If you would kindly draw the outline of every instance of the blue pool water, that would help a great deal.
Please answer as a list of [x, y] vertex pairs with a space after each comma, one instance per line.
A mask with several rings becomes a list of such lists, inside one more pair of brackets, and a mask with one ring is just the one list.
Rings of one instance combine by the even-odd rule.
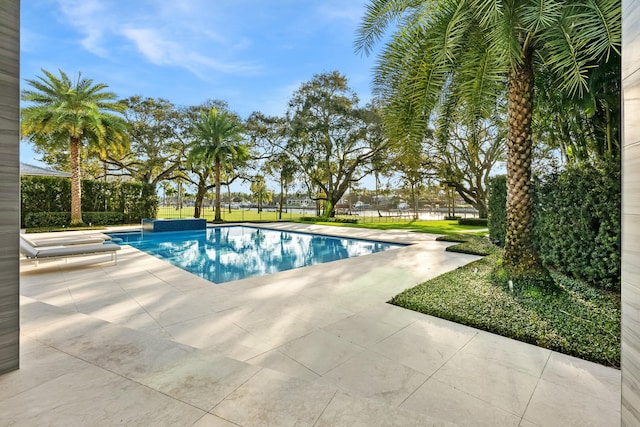
[[168, 261], [172, 264], [215, 283], [220, 283], [348, 258], [374, 253], [403, 246], [402, 245], [363, 240], [339, 238], [309, 234], [241, 226], [220, 226], [198, 231], [158, 232], [136, 232], [108, 233], [116, 243], [130, 245], [142, 251]]

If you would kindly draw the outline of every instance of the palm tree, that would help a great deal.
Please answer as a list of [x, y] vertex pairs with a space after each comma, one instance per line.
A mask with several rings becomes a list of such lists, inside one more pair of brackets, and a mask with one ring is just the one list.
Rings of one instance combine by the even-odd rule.
[[122, 112], [123, 105], [113, 101], [117, 98], [114, 93], [104, 91], [108, 86], [102, 83], [94, 84], [93, 80], [81, 77], [80, 73], [74, 82], [61, 70], [59, 78], [43, 68], [44, 75], [32, 80], [25, 80], [32, 89], [23, 90], [21, 100], [32, 103], [21, 110], [21, 129], [22, 135], [31, 139], [36, 145], [53, 150], [68, 150], [71, 170], [71, 224], [82, 224], [81, 201], [81, 149], [84, 143], [99, 153], [106, 155], [106, 151], [116, 148], [126, 147], [128, 141], [125, 122], [121, 117], [108, 112]]
[[356, 50], [368, 54], [391, 24], [398, 24], [381, 54], [374, 81], [375, 91], [386, 100], [385, 119], [392, 136], [407, 136], [414, 140], [420, 140], [426, 131], [430, 114], [450, 87], [456, 87], [455, 95], [471, 109], [480, 110], [489, 90], [505, 80], [508, 91], [507, 186], [507, 238], [503, 265], [524, 273], [541, 268], [539, 258], [532, 244], [532, 210], [531, 179], [533, 92], [536, 67], [541, 64], [554, 75], [556, 89], [579, 96], [587, 91], [589, 70], [601, 61], [620, 54], [621, 34], [620, 22], [621, 6], [618, 0], [461, 0], [371, 0], [360, 26], [355, 44]]
[[189, 154], [189, 162], [205, 166], [214, 164], [215, 189], [216, 194], [214, 222], [222, 222], [220, 204], [221, 171], [222, 165], [237, 159], [244, 159], [249, 155], [246, 145], [240, 143], [242, 139], [242, 127], [238, 119], [226, 112], [219, 112], [216, 108], [212, 108], [208, 114], [201, 111], [199, 120], [194, 130], [196, 139]]

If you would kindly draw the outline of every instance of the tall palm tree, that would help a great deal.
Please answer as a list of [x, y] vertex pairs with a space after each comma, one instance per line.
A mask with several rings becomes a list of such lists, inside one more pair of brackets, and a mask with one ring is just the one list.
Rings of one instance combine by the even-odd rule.
[[588, 71], [600, 61], [619, 54], [621, 41], [620, 15], [622, 9], [618, 0], [442, 0], [370, 0], [360, 26], [355, 44], [357, 51], [369, 54], [391, 25], [398, 24], [381, 53], [374, 80], [374, 88], [387, 102], [385, 113], [387, 128], [394, 134], [419, 141], [425, 133], [429, 116], [443, 94], [453, 85], [458, 89], [456, 94], [470, 108], [481, 109], [488, 90], [501, 81], [506, 81], [508, 104], [507, 174], [508, 178], [507, 213], [507, 239], [503, 265], [527, 273], [540, 267], [539, 258], [532, 244], [532, 217], [531, 174], [534, 71], [540, 63], [554, 74], [556, 88], [571, 94], [583, 94], [588, 88]]
[[241, 143], [242, 139], [242, 126], [238, 119], [227, 112], [219, 112], [216, 108], [212, 108], [208, 113], [202, 112], [194, 130], [196, 139], [188, 156], [191, 163], [206, 166], [214, 165], [215, 190], [216, 194], [214, 222], [222, 222], [220, 205], [221, 170], [223, 163], [227, 164], [232, 161], [246, 159], [248, 152], [246, 145]]
[[128, 141], [126, 124], [122, 117], [109, 113], [123, 111], [123, 105], [116, 102], [116, 94], [104, 90], [109, 86], [101, 83], [94, 84], [92, 79], [83, 78], [79, 72], [77, 80], [73, 81], [61, 70], [59, 77], [46, 70], [42, 69], [44, 76], [39, 76], [35, 79], [25, 80], [32, 89], [25, 89], [21, 95], [21, 100], [32, 103], [21, 110], [21, 129], [22, 135], [31, 139], [36, 145], [55, 150], [68, 150], [71, 170], [71, 224], [82, 224], [81, 201], [81, 149], [84, 143], [98, 152], [105, 155], [108, 150], [127, 146]]

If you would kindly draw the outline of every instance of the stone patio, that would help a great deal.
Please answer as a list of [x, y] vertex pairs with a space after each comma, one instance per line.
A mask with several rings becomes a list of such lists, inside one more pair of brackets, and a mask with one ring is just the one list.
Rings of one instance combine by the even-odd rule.
[[414, 245], [377, 254], [216, 285], [127, 246], [120, 253], [118, 264], [82, 258], [41, 262], [37, 269], [28, 260], [21, 260], [21, 370], [0, 376], [0, 425], [19, 425], [266, 426], [603, 426], [620, 425], [620, 371], [467, 327], [386, 304], [392, 296], [417, 283], [470, 262], [477, 257], [445, 252], [446, 244], [427, 234], [278, 223], [268, 227], [410, 243]]

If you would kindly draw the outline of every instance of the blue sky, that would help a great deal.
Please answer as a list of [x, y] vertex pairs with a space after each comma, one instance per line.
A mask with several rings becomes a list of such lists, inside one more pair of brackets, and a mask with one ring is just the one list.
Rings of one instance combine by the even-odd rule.
[[[21, 3], [21, 81], [39, 76], [42, 68], [56, 72], [59, 68], [72, 77], [81, 71], [83, 76], [108, 85], [110, 90], [123, 98], [133, 95], [165, 98], [178, 105], [197, 105], [208, 99], [221, 99], [227, 101], [231, 109], [245, 118], [254, 110], [273, 115], [284, 115], [287, 102], [294, 90], [317, 73], [336, 70], [346, 75], [350, 86], [364, 103], [370, 99], [371, 78], [376, 56], [364, 57], [354, 53], [353, 43], [356, 29], [365, 10], [365, 0], [29, 0]], [[38, 165], [29, 144], [21, 145], [21, 161]]]

